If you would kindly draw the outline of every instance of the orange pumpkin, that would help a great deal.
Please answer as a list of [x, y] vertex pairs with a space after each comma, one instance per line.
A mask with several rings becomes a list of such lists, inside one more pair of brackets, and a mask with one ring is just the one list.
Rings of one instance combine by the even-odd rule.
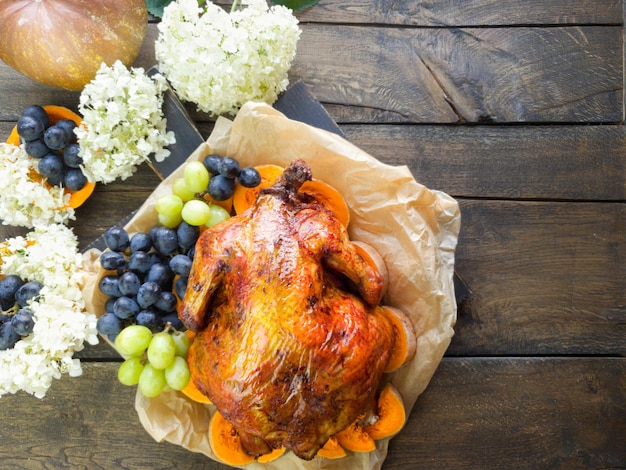
[[80, 92], [93, 78], [103, 62], [111, 66], [117, 59], [128, 66], [134, 61], [142, 45], [147, 29], [147, 12], [145, 0], [14, 0], [0, 2], [0, 58], [9, 66], [32, 79], [47, 85]]
[[364, 430], [372, 439], [377, 440], [393, 437], [403, 428], [406, 420], [406, 412], [402, 398], [398, 390], [391, 383], [387, 383], [379, 395], [377, 406], [377, 418], [374, 423], [364, 428]]
[[370, 452], [376, 449], [376, 445], [374, 440], [370, 435], [365, 432], [361, 422], [362, 417], [361, 416], [345, 429], [334, 436], [341, 447], [354, 452]]
[[254, 461], [254, 457], [247, 454], [242, 445], [238, 434], [233, 425], [224, 419], [224, 417], [216, 410], [212, 416], [209, 423], [209, 439], [210, 445], [216, 457], [221, 461], [232, 466], [242, 466], [250, 463]]
[[341, 458], [346, 457], [347, 454], [345, 450], [338, 442], [336, 437], [330, 437], [323, 447], [320, 449], [316, 455], [328, 459], [337, 459]]

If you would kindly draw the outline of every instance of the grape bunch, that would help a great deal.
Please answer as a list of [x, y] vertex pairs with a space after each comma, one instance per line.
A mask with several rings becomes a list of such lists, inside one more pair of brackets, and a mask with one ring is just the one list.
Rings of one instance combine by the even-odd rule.
[[168, 326], [165, 330], [155, 333], [145, 326], [139, 325], [131, 325], [124, 328], [116, 338], [114, 343], [116, 348], [126, 359], [120, 366], [118, 370], [118, 380], [123, 384], [129, 386], [137, 385], [140, 391], [147, 397], [154, 397], [167, 390], [182, 390], [189, 383], [190, 373], [186, 358], [191, 341], [187, 335]]
[[23, 279], [16, 275], [8, 275], [0, 279], [0, 306], [2, 311], [0, 313], [0, 350], [10, 349], [23, 337], [27, 336], [33, 331], [34, 325], [33, 311], [29, 307], [31, 301], [39, 298], [42, 287], [41, 283], [34, 281], [25, 282]]
[[17, 123], [17, 132], [24, 144], [24, 149], [27, 154], [38, 161], [37, 168], [38, 173], [45, 177], [49, 185], [62, 186], [72, 191], [77, 191], [83, 188], [88, 181], [81, 169], [82, 159], [79, 155], [80, 148], [74, 133], [76, 123], [70, 119], [62, 119], [51, 125], [49, 115], [43, 107], [36, 105], [31, 105], [24, 109]]
[[230, 217], [228, 210], [218, 203], [231, 199], [237, 182], [245, 187], [257, 187], [261, 182], [261, 176], [255, 167], [247, 167], [241, 168], [238, 161], [231, 157], [212, 154], [207, 156], [201, 161], [193, 161], [186, 164], [183, 170], [183, 176], [175, 180], [172, 185], [172, 193], [161, 197], [156, 201], [155, 206], [161, 224], [168, 227], [175, 227], [182, 221], [194, 226], [206, 226], [210, 227]]
[[168, 324], [179, 330], [183, 326], [177, 315], [177, 298], [183, 298], [193, 259], [194, 247], [199, 235], [199, 228], [183, 222], [175, 229], [159, 225], [146, 232], [137, 232], [131, 238], [124, 228], [117, 226], [110, 227], [104, 234], [104, 240], [109, 250], [105, 250], [100, 256], [100, 264], [108, 273], [101, 278], [98, 285], [100, 291], [108, 297], [105, 306], [105, 313], [99, 317], [97, 324], [98, 332], [113, 341], [124, 328], [134, 324], [146, 327], [153, 332], [161, 331]]

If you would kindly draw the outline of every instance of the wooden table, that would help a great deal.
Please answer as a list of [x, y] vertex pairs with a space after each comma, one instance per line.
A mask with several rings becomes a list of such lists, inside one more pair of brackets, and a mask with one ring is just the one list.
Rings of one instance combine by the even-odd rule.
[[[455, 267], [472, 293], [460, 304], [453, 342], [427, 390], [418, 400], [403, 431], [392, 440], [384, 469], [514, 468], [523, 469], [626, 468], [626, 145], [624, 119], [624, 2], [620, 0], [504, 0], [364, 1], [322, 0], [316, 7], [298, 14], [303, 32], [290, 80], [303, 80], [351, 141], [386, 163], [408, 165], [419, 182], [452, 195], [460, 202], [463, 220]], [[84, 373], [80, 378], [57, 380], [42, 401], [23, 393], [0, 398], [0, 468], [175, 468], [226, 468], [168, 443], [158, 444], [144, 432], [133, 409], [134, 389], [120, 385], [115, 377], [119, 358], [106, 344], [81, 351]], [[73, 227], [83, 247], [141, 203], [160, 180], [146, 166], [130, 179], [100, 186], [79, 212]], [[79, 94], [40, 86], [0, 64], [0, 135], [7, 136], [22, 109], [29, 104], [60, 104], [76, 109]], [[136, 65], [148, 68], [155, 63], [153, 45], [158, 30], [153, 22]], [[213, 124], [188, 107], [203, 136], [208, 136]], [[24, 231], [2, 226], [2, 239]]]

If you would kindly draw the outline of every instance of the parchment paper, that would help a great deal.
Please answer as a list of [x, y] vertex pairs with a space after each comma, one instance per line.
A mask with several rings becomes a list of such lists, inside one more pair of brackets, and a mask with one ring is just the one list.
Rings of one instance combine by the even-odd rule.
[[[399, 308], [409, 315], [415, 327], [418, 338], [416, 356], [411, 362], [383, 379], [392, 382], [402, 395], [408, 415], [419, 395], [424, 391], [450, 342], [456, 318], [456, 307], [453, 282], [454, 256], [460, 225], [460, 212], [457, 202], [445, 193], [427, 188], [416, 182], [408, 168], [385, 165], [339, 136], [287, 118], [269, 105], [251, 102], [243, 106], [233, 121], [220, 117], [211, 136], [187, 160], [200, 160], [210, 153], [233, 156], [244, 166], [271, 163], [285, 167], [295, 158], [303, 158], [312, 168], [314, 177], [330, 184], [340, 191], [351, 209], [350, 234], [352, 239], [366, 242], [376, 248], [383, 258], [389, 271], [390, 284], [382, 303]], [[157, 441], [168, 441], [215, 459], [208, 441], [208, 422], [214, 407], [193, 402], [179, 392], [168, 392], [150, 400], [137, 391], [135, 407], [143, 427]], [[288, 451], [276, 461], [267, 464], [251, 463], [245, 469], [357, 469], [369, 470], [380, 469], [385, 458], [389, 439], [377, 441], [377, 450], [367, 453], [350, 453], [346, 458], [331, 460], [316, 457], [307, 463]], [[126, 227], [129, 233], [146, 230], [156, 224], [155, 200], [161, 195], [170, 193], [171, 182], [182, 175], [182, 166], [159, 185]], [[94, 272], [89, 303], [99, 316], [102, 312], [103, 301], [96, 292], [97, 280], [101, 275], [94, 263], [97, 253], [86, 253], [86, 261]]]

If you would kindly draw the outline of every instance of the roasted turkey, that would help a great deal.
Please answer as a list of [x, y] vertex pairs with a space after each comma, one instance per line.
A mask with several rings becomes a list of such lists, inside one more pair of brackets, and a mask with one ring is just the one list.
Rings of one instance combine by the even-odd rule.
[[305, 162], [296, 160], [286, 168], [273, 187], [262, 189], [255, 204], [246, 211], [204, 232], [198, 241], [187, 289], [179, 309], [179, 316], [186, 326], [197, 334], [187, 356], [194, 382], [238, 432], [244, 449], [256, 457], [284, 445], [302, 459], [312, 459], [330, 436], [344, 429], [359, 417], [374, 410], [377, 390], [394, 341], [393, 325], [375, 307], [381, 300], [383, 281], [379, 274], [358, 255], [345, 228], [332, 213], [311, 196], [297, 192], [303, 182], [311, 179], [311, 170]]

